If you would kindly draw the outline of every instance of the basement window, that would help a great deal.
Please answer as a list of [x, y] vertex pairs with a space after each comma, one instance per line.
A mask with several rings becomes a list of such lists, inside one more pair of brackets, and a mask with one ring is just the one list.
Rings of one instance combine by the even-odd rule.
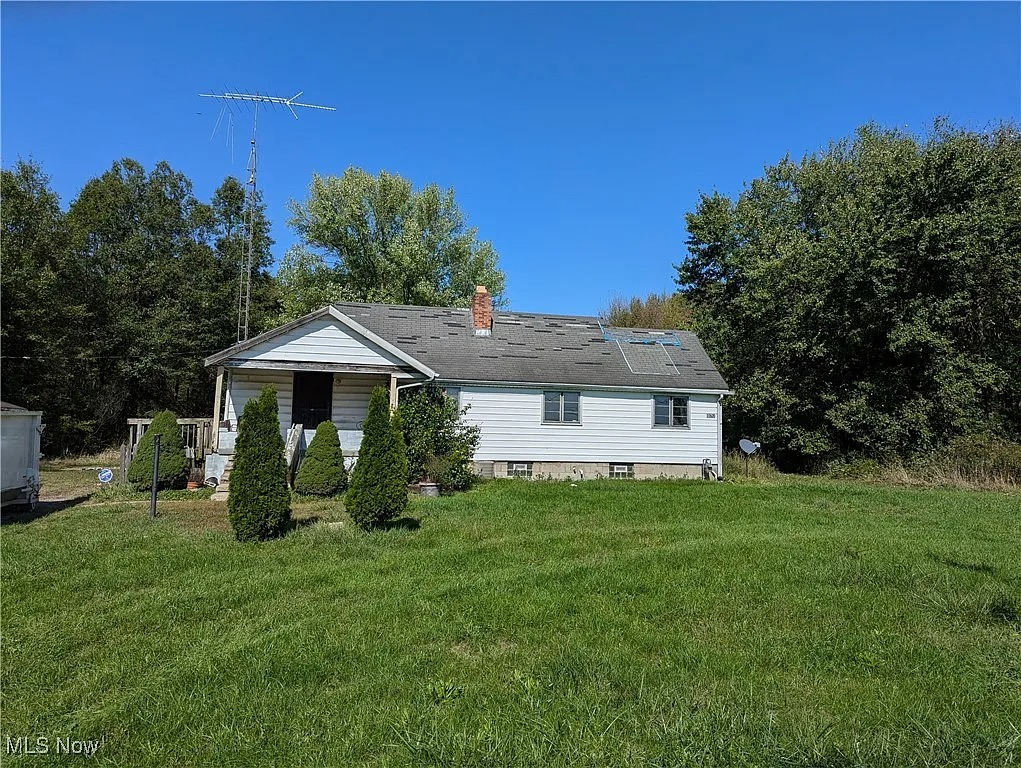
[[659, 427], [689, 427], [688, 408], [688, 396], [658, 395], [654, 397], [654, 410], [653, 425]]
[[531, 478], [533, 473], [533, 462], [508, 462], [507, 475], [509, 477], [518, 477]]
[[563, 392], [545, 391], [543, 395], [543, 422], [557, 424], [580, 424], [580, 392]]
[[609, 466], [609, 477], [615, 479], [627, 479], [634, 478], [634, 465], [631, 463], [611, 463]]

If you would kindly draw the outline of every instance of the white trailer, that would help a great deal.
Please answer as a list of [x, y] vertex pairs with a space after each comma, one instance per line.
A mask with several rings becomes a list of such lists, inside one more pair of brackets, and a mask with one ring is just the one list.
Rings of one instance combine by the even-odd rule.
[[38, 498], [40, 483], [39, 471], [40, 437], [43, 429], [42, 412], [29, 410], [0, 401], [0, 474], [2, 478], [2, 488], [0, 492], [0, 505], [4, 506], [16, 504], [34, 504]]

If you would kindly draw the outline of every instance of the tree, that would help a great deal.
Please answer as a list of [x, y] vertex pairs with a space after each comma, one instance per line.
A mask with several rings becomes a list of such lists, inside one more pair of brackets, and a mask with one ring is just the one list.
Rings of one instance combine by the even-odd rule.
[[160, 435], [160, 454], [157, 469], [157, 487], [161, 489], [183, 487], [188, 475], [188, 463], [180, 427], [177, 422], [177, 415], [171, 411], [161, 411], [154, 416], [153, 420], [139, 441], [134, 457], [128, 467], [127, 480], [139, 490], [144, 490], [151, 487], [153, 475], [153, 464], [155, 449], [155, 436]]
[[258, 397], [250, 399], [245, 406], [240, 419], [228, 499], [228, 517], [238, 541], [258, 541], [280, 535], [286, 531], [291, 522], [290, 495], [287, 485], [287, 471], [278, 416], [276, 390], [271, 386], [266, 386]]
[[677, 267], [677, 283], [693, 306], [700, 336], [736, 393], [728, 402], [728, 439], [744, 434], [760, 440], [787, 466], [807, 467], [844, 454], [908, 458], [928, 452], [960, 435], [986, 431], [1016, 439], [1021, 433], [1021, 205], [1021, 132], [1011, 124], [980, 134], [939, 121], [923, 139], [870, 125], [797, 164], [786, 158], [770, 167], [733, 202], [718, 194], [703, 196], [694, 212], [688, 214], [688, 258]]
[[306, 201], [290, 201], [291, 225], [302, 239], [302, 245], [288, 251], [279, 271], [285, 320], [308, 313], [331, 301], [344, 300], [403, 304], [470, 307], [475, 285], [486, 285], [499, 307], [506, 279], [497, 266], [498, 256], [490, 243], [477, 240], [477, 230], [466, 225], [465, 219], [454, 199], [454, 189], [441, 190], [435, 183], [415, 192], [409, 180], [383, 171], [377, 177], [350, 166], [341, 177], [314, 175]]
[[683, 295], [675, 293], [671, 294], [665, 292], [660, 294], [650, 292], [644, 300], [637, 296], [627, 299], [617, 295], [612, 297], [607, 308], [599, 315], [607, 325], [615, 327], [677, 329], [690, 329], [692, 325], [691, 309]]
[[466, 490], [474, 480], [474, 456], [480, 437], [480, 427], [465, 423], [462, 418], [469, 408], [459, 409], [457, 401], [434, 383], [428, 383], [416, 390], [403, 392], [397, 413], [399, 417], [408, 456], [408, 481], [414, 483], [426, 477], [429, 458], [435, 456], [438, 477], [431, 477], [445, 490]]
[[294, 484], [295, 491], [299, 494], [321, 496], [334, 496], [347, 490], [347, 473], [336, 427], [332, 422], [325, 421], [320, 423], [300, 465]]
[[356, 524], [367, 530], [382, 525], [403, 513], [408, 505], [408, 458], [402, 435], [390, 411], [388, 391], [381, 386], [373, 390], [363, 428], [363, 437], [345, 500], [347, 511]]
[[[127, 158], [86, 183], [65, 214], [38, 164], [20, 161], [13, 170], [2, 170], [3, 237], [0, 274], [4, 368], [2, 382], [4, 399], [45, 411], [47, 427], [42, 439], [47, 454], [102, 449], [123, 434], [126, 417], [146, 415], [167, 407], [196, 417], [210, 412], [213, 387], [212, 373], [201, 364], [205, 355], [234, 343], [241, 255], [244, 241], [244, 187], [234, 178], [225, 179], [208, 205], [195, 199], [188, 178], [161, 162], [150, 171]], [[267, 223], [260, 203], [255, 216], [255, 270], [253, 275], [251, 326], [257, 332], [278, 314]]]
[[91, 312], [80, 265], [68, 256], [66, 226], [57, 195], [50, 189], [48, 178], [37, 163], [19, 160], [13, 169], [0, 171], [0, 206], [2, 210], [2, 243], [0, 247], [0, 347], [3, 351], [2, 399], [33, 409], [43, 410], [47, 428], [42, 436], [42, 448], [47, 454], [66, 445], [77, 446], [87, 443], [95, 418], [78, 405], [82, 391], [86, 388], [89, 353], [81, 329], [89, 327]]

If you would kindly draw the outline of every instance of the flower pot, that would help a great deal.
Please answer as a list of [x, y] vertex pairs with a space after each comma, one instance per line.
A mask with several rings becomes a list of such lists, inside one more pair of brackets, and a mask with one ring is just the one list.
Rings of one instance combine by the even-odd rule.
[[200, 486], [200, 482], [188, 480], [186, 486], [187, 490], [197, 490]]
[[420, 483], [420, 492], [422, 496], [429, 497], [438, 497], [440, 494], [439, 484], [427, 482]]

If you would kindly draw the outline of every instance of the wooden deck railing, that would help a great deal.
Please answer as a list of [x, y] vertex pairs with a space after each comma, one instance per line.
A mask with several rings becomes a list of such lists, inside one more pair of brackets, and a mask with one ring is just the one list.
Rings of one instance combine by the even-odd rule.
[[[187, 456], [194, 464], [204, 461], [206, 454], [211, 451], [214, 433], [213, 428], [213, 420], [209, 418], [179, 418], [177, 421], [180, 428]], [[128, 443], [129, 459], [133, 457], [137, 449], [138, 443], [154, 419], [148, 418], [135, 418], [127, 420], [129, 431]]]

